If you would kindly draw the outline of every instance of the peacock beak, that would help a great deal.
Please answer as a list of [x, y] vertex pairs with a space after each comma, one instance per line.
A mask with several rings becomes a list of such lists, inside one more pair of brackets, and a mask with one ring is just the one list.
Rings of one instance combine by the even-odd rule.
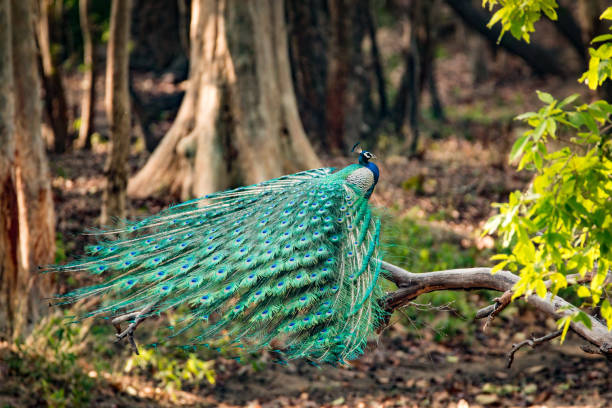
[[377, 159], [377, 158], [373, 153], [370, 159], [371, 160]]

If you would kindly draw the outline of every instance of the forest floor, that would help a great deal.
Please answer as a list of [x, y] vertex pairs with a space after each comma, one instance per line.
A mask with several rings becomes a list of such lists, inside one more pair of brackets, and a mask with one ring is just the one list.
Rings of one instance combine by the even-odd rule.
[[[0, 407], [42, 406], [146, 407], [150, 406], [257, 407], [423, 407], [535, 406], [612, 407], [612, 380], [609, 363], [579, 350], [580, 340], [571, 336], [561, 346], [557, 340], [538, 348], [518, 351], [512, 368], [506, 368], [506, 355], [513, 343], [554, 330], [555, 322], [519, 303], [511, 306], [483, 333], [480, 322], [470, 320], [475, 310], [487, 304], [492, 295], [486, 292], [451, 293], [423, 298], [392, 319], [396, 322], [350, 367], [315, 367], [304, 362], [274, 363], [272, 354], [264, 353], [239, 362], [225, 355], [200, 354], [165, 357], [148, 352], [136, 358], [127, 347], [113, 343], [110, 329], [87, 325], [80, 328], [65, 328], [57, 312], [21, 344], [0, 343]], [[507, 152], [521, 127], [511, 120], [518, 112], [538, 108], [533, 89], [553, 89], [556, 97], [574, 92], [576, 85], [557, 80], [521, 79], [520, 90], [509, 76], [503, 84], [492, 79], [474, 89], [465, 74], [467, 62], [457, 57], [439, 68], [442, 98], [447, 107], [448, 123], [435, 129], [443, 138], [425, 140], [422, 156], [410, 160], [392, 153], [380, 155], [381, 181], [372, 200], [398, 222], [399, 234], [411, 234], [409, 240], [404, 237], [389, 259], [417, 272], [445, 268], [485, 265], [495, 245], [493, 238], [481, 235], [483, 224], [492, 213], [491, 202], [503, 201], [509, 192], [526, 187], [531, 175], [517, 172], [506, 162]], [[80, 234], [87, 226], [96, 226], [104, 179], [105, 143], [97, 143], [92, 152], [74, 152], [50, 157], [58, 232], [58, 261], [81, 255], [87, 238]], [[160, 99], [168, 100], [181, 89], [166, 78], [148, 74], [136, 76], [135, 87], [146, 103]], [[130, 216], [141, 216], [157, 212], [178, 199], [165, 196], [130, 201]], [[136, 148], [129, 161], [132, 172], [141, 167], [148, 156]], [[170, 112], [152, 128], [159, 138], [167, 130], [174, 114]], [[60, 292], [83, 281], [62, 275], [59, 279]], [[341, 167], [355, 158], [323, 158], [326, 164]], [[154, 332], [156, 323], [142, 325], [144, 331]], [[103, 118], [97, 129], [105, 129]], [[104, 117], [99, 105], [98, 117]]]

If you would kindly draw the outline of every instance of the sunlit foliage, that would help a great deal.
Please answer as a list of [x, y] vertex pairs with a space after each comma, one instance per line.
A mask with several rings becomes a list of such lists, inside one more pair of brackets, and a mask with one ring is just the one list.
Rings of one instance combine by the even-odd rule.
[[[549, 288], [554, 293], [577, 280], [585, 280], [584, 285], [575, 286], [577, 295], [584, 300], [584, 306], [600, 307], [600, 314], [612, 329], [612, 309], [606, 287], [606, 279], [612, 263], [612, 105], [602, 99], [589, 104], [576, 104], [577, 96], [573, 94], [560, 102], [546, 92], [538, 92], [538, 97], [545, 105], [536, 112], [528, 112], [516, 117], [531, 127], [514, 143], [509, 160], [518, 163], [518, 170], [528, 169], [534, 172], [533, 182], [525, 192], [512, 192], [507, 203], [496, 204], [500, 213], [490, 219], [485, 228], [488, 233], [497, 232], [508, 252], [492, 257], [500, 261], [493, 270], [505, 268], [520, 272], [520, 280], [515, 287], [514, 298], [535, 293], [544, 298]], [[533, 24], [540, 16], [538, 11], [556, 7], [555, 1], [494, 1], [484, 1], [491, 6], [499, 4], [502, 8], [492, 17], [490, 25], [501, 19], [505, 31], [509, 31], [516, 37], [528, 40], [528, 33], [533, 31]], [[591, 57], [589, 69], [580, 80], [594, 90], [611, 76], [612, 33], [594, 38], [593, 43], [605, 42], [597, 49], [590, 48]], [[585, 313], [579, 312], [571, 319], [591, 325]], [[558, 324], [567, 331], [571, 318], [564, 318]], [[602, 14], [601, 19], [612, 19], [612, 6]]]

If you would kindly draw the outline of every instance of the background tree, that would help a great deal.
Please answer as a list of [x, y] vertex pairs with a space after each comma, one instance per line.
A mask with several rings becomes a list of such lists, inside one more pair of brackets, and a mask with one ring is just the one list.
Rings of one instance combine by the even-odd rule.
[[70, 147], [72, 141], [69, 132], [68, 111], [64, 87], [60, 70], [60, 65], [57, 60], [57, 56], [52, 49], [52, 25], [57, 23], [52, 14], [53, 0], [37, 0], [37, 21], [36, 26], [38, 47], [40, 54], [40, 62], [45, 101], [45, 111], [53, 132], [53, 144], [55, 152], [63, 152]]
[[48, 169], [41, 132], [40, 84], [37, 70], [35, 34], [33, 24], [33, 3], [29, 1], [4, 1], [0, 2], [0, 67], [2, 110], [0, 117], [0, 175], [1, 179], [0, 210], [0, 323], [0, 328], [8, 337], [22, 334], [29, 323], [38, 319], [41, 306], [41, 299], [49, 292], [49, 280], [38, 275], [37, 266], [52, 262], [55, 245], [54, 215]]
[[309, 1], [288, 1], [287, 5], [292, 71], [300, 115], [310, 139], [327, 152], [343, 153], [358, 140], [373, 144], [380, 126], [387, 117], [387, 93], [382, 60], [376, 35], [377, 29], [373, 1], [363, 0], [349, 6], [347, 2], [313, 0]]
[[144, 167], [130, 180], [129, 193], [133, 196], [146, 196], [163, 189], [179, 192], [182, 197], [196, 196], [244, 183], [254, 183], [295, 171], [321, 166], [305, 134], [297, 110], [289, 66], [283, 2], [269, 0], [257, 2], [196, 0], [192, 2], [191, 18], [189, 86], [174, 124]]
[[13, 231], [17, 229], [16, 208], [16, 198], [14, 188], [14, 162], [15, 158], [14, 123], [14, 96], [12, 55], [11, 20], [10, 0], [1, 0], [0, 5], [0, 105], [4, 108], [0, 109], [0, 247], [0, 298], [1, 310], [0, 321], [4, 322], [0, 328], [0, 332], [6, 332], [11, 326], [9, 322], [15, 319], [11, 311], [14, 301], [8, 294], [17, 274], [18, 266], [15, 257], [17, 249], [17, 243]]
[[129, 44], [132, 0], [113, 0], [111, 9], [110, 28], [107, 56], [106, 81], [106, 98], [105, 102], [110, 128], [111, 147], [107, 158], [106, 169], [107, 183], [104, 191], [101, 218], [102, 225], [108, 223], [112, 217], [125, 218], [126, 212], [126, 191], [128, 179], [127, 160], [129, 156], [131, 125], [129, 87]]
[[91, 144], [91, 134], [93, 131], [95, 94], [96, 62], [92, 25], [89, 15], [89, 0], [79, 0], [79, 20], [83, 41], [83, 75], [82, 86], [81, 109], [81, 115], [79, 125], [79, 132], [75, 147], [79, 149], [85, 148], [89, 148]]

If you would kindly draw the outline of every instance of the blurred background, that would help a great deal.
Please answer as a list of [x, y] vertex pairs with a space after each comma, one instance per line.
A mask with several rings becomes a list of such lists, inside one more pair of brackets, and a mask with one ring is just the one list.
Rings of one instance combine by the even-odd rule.
[[[270, 354], [238, 355], [226, 343], [213, 350], [188, 351], [169, 346], [143, 349], [141, 357], [114, 343], [112, 327], [95, 322], [66, 326], [64, 319], [72, 310], [46, 307], [44, 297], [94, 281], [88, 276], [38, 276], [35, 265], [72, 260], [82, 255], [89, 238], [80, 234], [87, 228], [158, 212], [172, 203], [306, 169], [325, 166], [341, 167], [356, 160], [349, 150], [358, 141], [377, 156], [382, 175], [372, 201], [384, 214], [386, 259], [414, 272], [490, 265], [489, 257], [498, 249], [492, 237], [481, 234], [485, 222], [495, 211], [490, 205], [527, 186], [532, 175], [508, 164], [509, 149], [525, 129], [515, 116], [542, 106], [535, 91], [544, 90], [559, 98], [578, 92], [586, 103], [599, 97], [611, 101], [612, 87], [591, 91], [576, 80], [587, 68], [589, 39], [608, 30], [598, 17], [609, 4], [606, 0], [559, 0], [558, 21], [541, 18], [529, 43], [501, 34], [499, 26], [486, 27], [492, 13], [472, 0], [0, 0], [0, 155], [1, 195], [0, 256], [4, 263], [0, 276], [0, 406], [267, 406], [551, 406], [560, 405], [605, 406], [612, 398], [612, 386], [605, 362], [592, 360], [559, 343], [522, 355], [508, 371], [503, 357], [513, 343], [556, 327], [555, 322], [522, 305], [513, 305], [484, 333], [472, 317], [496, 295], [487, 291], [430, 293], [392, 317], [393, 324], [351, 368], [315, 367], [301, 361], [279, 366]], [[178, 314], [144, 324], [138, 342], [147, 344]]]

